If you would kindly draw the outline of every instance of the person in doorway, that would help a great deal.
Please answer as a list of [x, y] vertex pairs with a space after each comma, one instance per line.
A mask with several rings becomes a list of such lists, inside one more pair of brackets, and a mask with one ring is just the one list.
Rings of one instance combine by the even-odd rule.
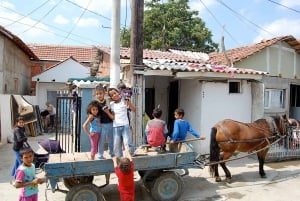
[[123, 201], [134, 201], [135, 199], [135, 194], [134, 173], [134, 165], [132, 157], [130, 153], [130, 151], [129, 147], [126, 147], [125, 150], [127, 157], [120, 157], [122, 158], [113, 157], [113, 162], [116, 176], [118, 177], [118, 189], [120, 193], [120, 200]]
[[56, 108], [48, 101], [44, 104], [47, 106], [47, 110], [49, 113], [49, 129], [54, 129], [55, 127], [55, 122]]
[[132, 144], [132, 138], [130, 130], [129, 121], [127, 114], [127, 108], [130, 108], [131, 111], [135, 112], [136, 109], [134, 105], [128, 100], [124, 100], [117, 89], [113, 88], [109, 88], [108, 90], [108, 94], [112, 100], [111, 105], [111, 113], [113, 121], [114, 149], [114, 153], [117, 157], [121, 157], [123, 155], [122, 150], [123, 142], [125, 147], [129, 146], [132, 156], [134, 152], [133, 142]]
[[153, 119], [148, 121], [148, 122], [145, 129], [145, 133], [147, 137], [147, 140], [148, 144], [154, 147], [162, 146], [160, 147], [163, 149], [165, 148], [165, 144], [168, 132], [167, 126], [165, 121], [161, 120], [162, 112], [162, 110], [158, 108], [155, 108], [152, 113]]
[[87, 107], [87, 114], [88, 116], [86, 120], [83, 124], [83, 129], [88, 136], [89, 136], [91, 145], [91, 150], [90, 152], [91, 156], [91, 160], [95, 160], [95, 156], [98, 151], [99, 142], [101, 134], [100, 112], [100, 107], [98, 101], [94, 100], [90, 102]]
[[34, 154], [31, 148], [27, 147], [28, 148], [24, 148], [20, 149], [20, 157], [22, 161], [22, 163], [18, 168], [16, 172], [16, 178], [14, 186], [17, 188], [22, 188], [19, 199], [19, 201], [38, 201], [38, 184], [41, 184], [45, 182], [45, 178], [36, 178], [35, 166], [33, 163], [34, 158]]
[[15, 154], [16, 159], [11, 174], [12, 177], [15, 178], [17, 168], [21, 165], [22, 161], [21, 160], [20, 153], [20, 149], [25, 146], [24, 145], [27, 141], [27, 137], [25, 131], [25, 122], [23, 117], [17, 117], [16, 122], [16, 124], [13, 131], [13, 150]]
[[105, 98], [105, 94], [106, 96], [105, 90], [102, 85], [98, 85], [95, 89], [95, 97], [96, 99], [99, 103], [101, 109], [100, 109], [101, 129], [101, 136], [99, 144], [98, 158], [100, 159], [104, 159], [103, 155], [105, 146], [105, 142], [108, 142], [109, 155], [112, 157], [114, 156], [114, 149], [113, 144], [114, 146], [113, 135], [113, 121], [112, 119], [113, 117], [109, 108], [109, 103]]

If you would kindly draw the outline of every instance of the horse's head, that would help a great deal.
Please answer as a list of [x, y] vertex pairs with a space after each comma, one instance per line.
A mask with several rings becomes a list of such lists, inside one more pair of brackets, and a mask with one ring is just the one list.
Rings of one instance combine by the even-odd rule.
[[281, 115], [279, 118], [279, 122], [277, 124], [278, 131], [280, 135], [288, 135], [289, 123], [287, 116], [284, 114], [285, 115]]

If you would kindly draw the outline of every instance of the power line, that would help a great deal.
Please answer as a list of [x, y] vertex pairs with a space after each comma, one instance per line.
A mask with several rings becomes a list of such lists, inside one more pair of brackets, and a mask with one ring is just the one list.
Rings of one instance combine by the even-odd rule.
[[44, 16], [30, 27], [21, 33], [24, 33], [28, 31], [33, 28], [38, 24], [49, 14], [64, 0], [61, 0], [51, 8]]
[[107, 20], [111, 21], [111, 19], [105, 16], [90, 10], [83, 7], [76, 3], [71, 1], [72, 0], [64, 0], [82, 9], [85, 9], [89, 12], [101, 17]]
[[92, 0], [90, 0], [87, 5], [85, 9], [83, 11], [80, 16], [77, 20], [76, 22], [66, 36], [61, 42], [61, 44], [69, 37], [72, 32], [79, 22], [80, 20], [87, 10], [87, 9], [89, 6]]
[[217, 0], [217, 1], [232, 12], [248, 22], [249, 23], [253, 25], [261, 30], [262, 30], [267, 33], [268, 33], [273, 36], [275, 36], [275, 35], [262, 27], [261, 27], [248, 19], [245, 17], [241, 15], [237, 12], [227, 5], [222, 1], [221, 0]]
[[[35, 27], [35, 29], [37, 29], [53, 34], [62, 38], [66, 37], [64, 36], [66, 35], [62, 35], [53, 31], [49, 31], [48, 29], [45, 29], [41, 27]], [[28, 27], [32, 27], [32, 24], [25, 23], [21, 22], [21, 20], [14, 21], [8, 18], [2, 17], [0, 16], [1, 19], [3, 19], [27, 26]], [[79, 38], [82, 39], [88, 40], [94, 43], [98, 43], [98, 41], [93, 40], [89, 38], [84, 37], [84, 36], [72, 33], [71, 35]], [[57, 27], [50, 24], [44, 23], [46, 25], [52, 28], [61, 32], [68, 33], [68, 32], [63, 29]], [[14, 10], [4, 6], [0, 4], [0, 7], [4, 8], [8, 10], [21, 16], [26, 16], [20, 13]], [[71, 40], [75, 42], [78, 42], [82, 44], [89, 45], [89, 44], [83, 42], [78, 40], [69, 38]], [[32, 18], [33, 20], [37, 21], [36, 19]], [[3, 27], [7, 28], [6, 26]], [[17, 33], [16, 35], [18, 35]]]
[[25, 18], [29, 16], [36, 11], [42, 7], [50, 1], [51, 0], [48, 0], [46, 1], [36, 8], [32, 10], [32, 11], [25, 15], [22, 15], [24, 16], [18, 19], [19, 20], [14, 21], [11, 23], [5, 26], [8, 27], [18, 22], [19, 21], [20, 21]]
[[284, 5], [277, 2], [270, 0], [266, 0], [270, 2], [278, 5], [288, 9], [298, 13], [300, 13], [300, 11], [297, 10]]
[[223, 28], [221, 29], [224, 30], [230, 37], [233, 41], [234, 41], [240, 46], [241, 44], [236, 40], [235, 39], [232, 35], [232, 34], [228, 32], [226, 28], [221, 24], [215, 16], [208, 8], [203, 2], [202, 0], [200, 0], [200, 1], [205, 8], [210, 14], [219, 25], [219, 26]]

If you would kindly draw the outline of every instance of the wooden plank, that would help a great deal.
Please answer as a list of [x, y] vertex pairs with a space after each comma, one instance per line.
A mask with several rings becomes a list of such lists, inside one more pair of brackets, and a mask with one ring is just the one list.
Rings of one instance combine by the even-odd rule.
[[74, 154], [72, 153], [60, 153], [58, 154], [50, 154], [48, 163], [52, 163], [67, 162], [74, 162], [75, 160]]

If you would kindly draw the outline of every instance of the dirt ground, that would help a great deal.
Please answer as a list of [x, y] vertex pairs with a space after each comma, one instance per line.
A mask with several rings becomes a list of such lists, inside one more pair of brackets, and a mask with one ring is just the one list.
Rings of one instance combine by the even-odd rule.
[[[203, 169], [189, 169], [189, 175], [183, 177], [184, 185], [184, 190], [179, 200], [182, 201], [231, 201], [242, 200], [250, 201], [254, 200], [267, 201], [285, 201], [298, 200], [300, 193], [297, 186], [300, 186], [300, 161], [294, 161], [268, 164], [264, 167], [268, 178], [262, 179], [258, 173], [258, 161], [252, 158], [244, 158], [228, 163], [229, 168], [233, 176], [232, 183], [229, 184], [224, 181], [217, 183], [210, 177], [207, 166]], [[0, 146], [0, 201], [9, 201], [18, 200], [19, 189], [16, 189], [9, 183], [11, 179], [10, 174], [12, 166], [14, 162], [14, 157], [11, 144]], [[66, 194], [59, 192], [53, 193], [49, 188], [49, 184], [43, 184], [39, 186], [39, 201], [64, 201]], [[119, 193], [117, 189], [117, 177], [112, 173], [109, 185], [100, 189], [107, 201], [112, 201], [119, 200]], [[153, 199], [150, 194], [143, 185], [138, 174], [135, 174], [136, 194], [136, 201], [152, 201]], [[94, 178], [94, 184], [102, 186], [105, 182], [105, 176], [98, 176]], [[51, 137], [51, 135], [46, 136], [40, 136], [30, 139], [30, 144], [34, 144], [41, 139], [47, 137]], [[62, 182], [57, 182], [60, 189], [66, 190]], [[44, 177], [44, 172], [39, 172], [37, 176]], [[224, 173], [220, 171], [221, 176], [224, 178]]]

